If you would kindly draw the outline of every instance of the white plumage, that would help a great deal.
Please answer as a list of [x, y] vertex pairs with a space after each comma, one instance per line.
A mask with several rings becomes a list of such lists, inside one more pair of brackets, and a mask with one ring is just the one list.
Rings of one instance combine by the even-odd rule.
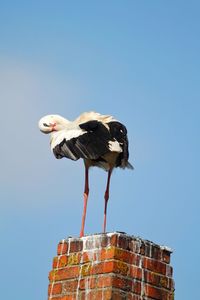
[[128, 146], [127, 131], [125, 126], [110, 115], [104, 115], [94, 112], [85, 112], [72, 122], [58, 115], [48, 115], [40, 119], [39, 123], [39, 127], [42, 132], [51, 134], [51, 141], [50, 139], [51, 148], [56, 158], [60, 159], [64, 157], [74, 160], [81, 158], [84, 160], [85, 166], [85, 178], [84, 201], [84, 210], [82, 220], [82, 224], [80, 236], [84, 236], [84, 228], [87, 203], [89, 191], [88, 175], [89, 167], [94, 166], [100, 167], [108, 171], [108, 176], [107, 185], [104, 198], [105, 199], [104, 220], [104, 225], [103, 227], [104, 233], [106, 228], [106, 218], [107, 204], [109, 196], [109, 189], [111, 173], [114, 167], [129, 168], [133, 168], [128, 161]]

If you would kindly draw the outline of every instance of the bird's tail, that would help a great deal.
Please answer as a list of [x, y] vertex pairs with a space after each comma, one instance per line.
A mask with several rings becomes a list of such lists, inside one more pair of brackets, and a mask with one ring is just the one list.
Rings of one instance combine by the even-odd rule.
[[132, 163], [127, 162], [126, 168], [133, 170], [135, 168], [130, 164]]
[[130, 164], [132, 163], [128, 162], [128, 160], [123, 158], [121, 161], [120, 165], [118, 166], [121, 168], [126, 169], [124, 168], [132, 169], [133, 171], [134, 167]]

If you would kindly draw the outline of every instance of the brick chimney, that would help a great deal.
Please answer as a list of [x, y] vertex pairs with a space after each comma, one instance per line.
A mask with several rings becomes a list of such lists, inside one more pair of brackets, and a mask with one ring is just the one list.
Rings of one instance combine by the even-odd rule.
[[158, 245], [152, 242], [143, 239], [118, 232], [112, 233], [98, 234], [82, 237], [84, 238], [69, 238], [60, 242], [57, 251], [57, 255], [53, 260], [53, 269], [49, 275], [49, 280], [48, 299], [57, 300], [111, 300], [109, 299], [118, 300], [174, 300], [174, 282], [172, 278], [172, 268], [170, 265], [170, 255], [172, 251], [167, 247]]

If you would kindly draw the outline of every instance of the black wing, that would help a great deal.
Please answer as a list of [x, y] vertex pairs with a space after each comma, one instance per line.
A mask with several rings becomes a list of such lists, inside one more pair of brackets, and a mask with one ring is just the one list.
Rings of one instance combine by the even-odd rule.
[[84, 134], [79, 137], [78, 138], [76, 142], [76, 146], [80, 151], [82, 154], [81, 158], [92, 159], [97, 159], [101, 156], [110, 151], [108, 145], [109, 147], [108, 143], [111, 139], [111, 137], [109, 131], [101, 122], [94, 120], [79, 125], [81, 129], [83, 129], [87, 131], [88, 132]]
[[110, 151], [108, 142], [112, 139], [109, 131], [101, 122], [94, 120], [83, 123], [78, 126], [86, 132], [75, 138], [71, 138], [70, 140], [62, 139], [64, 140], [53, 149], [54, 155], [58, 158], [66, 157], [73, 160], [76, 160], [80, 158], [89, 159], [97, 159], [101, 156]]

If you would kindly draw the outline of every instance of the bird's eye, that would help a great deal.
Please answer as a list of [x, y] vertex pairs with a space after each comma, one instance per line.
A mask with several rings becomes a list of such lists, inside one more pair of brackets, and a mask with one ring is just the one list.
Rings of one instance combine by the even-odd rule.
[[49, 127], [49, 125], [45, 123], [43, 123], [44, 128], [45, 127]]

